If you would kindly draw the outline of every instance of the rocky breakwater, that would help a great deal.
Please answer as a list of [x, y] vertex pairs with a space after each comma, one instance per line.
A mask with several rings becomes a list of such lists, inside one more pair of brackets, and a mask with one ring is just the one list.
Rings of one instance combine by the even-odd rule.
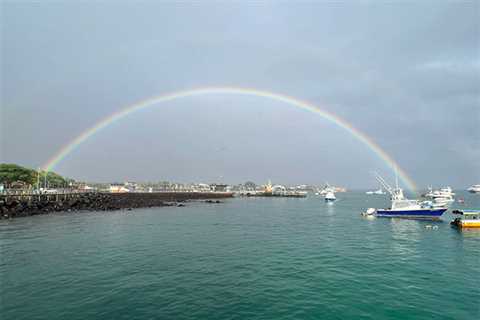
[[[41, 196], [35, 195], [27, 197], [4, 197], [0, 198], [0, 219], [4, 219], [42, 214], [47, 214], [53, 212], [92, 211], [108, 211], [126, 209], [171, 206], [183, 206], [183, 202], [191, 200], [228, 198], [234, 196], [230, 193], [214, 193], [210, 192], [206, 193], [196, 192], [160, 192], [156, 193], [93, 193], [79, 194], [68, 196], [64, 195], [58, 196]], [[217, 203], [220, 201], [213, 201]]]

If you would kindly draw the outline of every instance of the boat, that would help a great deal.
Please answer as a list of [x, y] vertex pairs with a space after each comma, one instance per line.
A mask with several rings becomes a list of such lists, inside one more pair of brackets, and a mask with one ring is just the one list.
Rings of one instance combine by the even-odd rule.
[[324, 196], [324, 197], [325, 202], [333, 202], [336, 200], [335, 191], [336, 193], [336, 188], [329, 185], [328, 182], [327, 182], [324, 187], [319, 193], [319, 194]]
[[324, 198], [325, 198], [326, 203], [327, 202], [334, 202], [336, 199], [335, 193], [333, 189], [328, 189], [326, 193]]
[[427, 218], [432, 219], [439, 218], [448, 208], [444, 206], [436, 206], [432, 205], [431, 201], [421, 202], [417, 200], [412, 200], [405, 198], [403, 191], [398, 185], [398, 178], [396, 183], [396, 187], [392, 188], [382, 177], [377, 174], [377, 179], [390, 194], [391, 205], [390, 208], [384, 209], [375, 209], [373, 214], [378, 217], [389, 217], [412, 218]]
[[468, 192], [473, 193], [480, 193], [480, 184], [475, 184], [477, 185], [474, 185], [467, 189]]
[[480, 210], [453, 210], [452, 214], [460, 215], [460, 217], [458, 217], [451, 221], [451, 225], [461, 228], [480, 228]]
[[317, 188], [315, 194], [317, 195], [321, 195], [325, 196], [328, 192], [332, 192], [337, 193], [342, 192], [342, 193], [347, 191], [347, 189], [343, 187], [337, 187], [329, 185], [329, 184], [327, 181], [324, 186], [320, 189], [321, 188]]
[[420, 205], [424, 207], [428, 207], [437, 209], [440, 208], [448, 208], [451, 202], [444, 201], [438, 200], [433, 201], [427, 200], [428, 201], [423, 201], [419, 202]]
[[308, 192], [304, 191], [296, 190], [289, 190], [284, 186], [280, 185], [276, 185], [271, 188], [272, 192], [271, 195], [275, 197], [291, 197], [302, 198], [307, 197]]
[[373, 191], [367, 191], [366, 194], [371, 195], [375, 194], [376, 195], [382, 195], [386, 193], [380, 188], [380, 189]]
[[430, 187], [428, 192], [423, 196], [430, 199], [431, 199], [432, 203], [433, 206], [438, 207], [447, 207], [455, 201], [454, 197], [455, 193], [453, 192], [452, 188], [448, 187], [445, 187], [438, 190], [434, 190]]
[[328, 187], [326, 185], [325, 187], [321, 189], [317, 189], [316, 195], [321, 195], [325, 196], [328, 191]]
[[264, 186], [263, 190], [256, 190], [250, 191], [248, 190], [239, 192], [240, 195], [260, 197], [282, 197], [299, 198], [303, 198], [307, 197], [308, 193], [307, 191], [295, 190], [295, 188], [288, 188], [282, 185], [272, 185], [270, 179], [267, 184]]
[[366, 211], [361, 213], [362, 216], [369, 217], [375, 217], [376, 213], [376, 209], [374, 208], [368, 208]]
[[453, 188], [446, 186], [448, 187], [444, 187], [438, 190], [433, 190], [431, 186], [429, 189], [429, 192], [425, 194], [425, 197], [431, 198], [440, 197], [453, 197], [455, 194], [452, 189]]
[[424, 196], [427, 198], [435, 199], [438, 198], [442, 198], [449, 199], [453, 200], [455, 195], [451, 187], [445, 187], [438, 190], [434, 190], [430, 187], [428, 191]]

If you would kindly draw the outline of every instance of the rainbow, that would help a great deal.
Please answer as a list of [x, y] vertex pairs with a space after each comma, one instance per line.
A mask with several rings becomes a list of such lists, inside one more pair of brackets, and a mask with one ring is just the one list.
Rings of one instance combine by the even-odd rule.
[[97, 133], [111, 124], [124, 118], [130, 114], [148, 107], [158, 104], [182, 98], [204, 95], [221, 94], [244, 95], [270, 99], [296, 107], [300, 109], [314, 113], [344, 129], [365, 145], [380, 158], [383, 160], [390, 169], [396, 170], [401, 182], [411, 191], [416, 192], [416, 186], [414, 182], [392, 157], [390, 156], [368, 136], [340, 117], [328, 111], [322, 109], [308, 102], [289, 96], [272, 92], [250, 88], [232, 87], [204, 87], [194, 89], [174, 92], [152, 97], [135, 103], [125, 107], [119, 111], [108, 116], [83, 132], [64, 146], [51, 158], [42, 167], [47, 171], [51, 171], [64, 159], [84, 142]]

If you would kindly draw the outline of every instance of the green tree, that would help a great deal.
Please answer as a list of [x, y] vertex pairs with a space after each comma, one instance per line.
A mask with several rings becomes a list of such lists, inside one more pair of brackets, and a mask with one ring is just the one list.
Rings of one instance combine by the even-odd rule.
[[23, 167], [15, 164], [10, 164], [2, 163], [0, 166], [0, 184], [10, 187], [13, 183], [17, 182], [21, 182], [27, 185], [36, 186], [38, 180], [40, 182], [40, 186], [44, 186], [46, 181], [48, 187], [52, 188], [56, 188], [68, 186], [70, 182], [74, 182], [74, 180], [62, 177], [56, 173], [50, 172], [40, 171], [40, 173], [35, 170], [28, 168]]
[[37, 174], [35, 170], [30, 169], [14, 164], [0, 164], [0, 183], [8, 187], [15, 182], [22, 182], [28, 185], [33, 185], [36, 180]]
[[69, 183], [75, 181], [72, 179], [65, 178], [61, 176], [54, 172], [50, 172], [46, 173], [47, 172], [43, 171], [40, 173], [40, 177], [45, 177], [45, 173], [46, 175], [46, 179], [48, 187], [53, 188], [68, 187]]

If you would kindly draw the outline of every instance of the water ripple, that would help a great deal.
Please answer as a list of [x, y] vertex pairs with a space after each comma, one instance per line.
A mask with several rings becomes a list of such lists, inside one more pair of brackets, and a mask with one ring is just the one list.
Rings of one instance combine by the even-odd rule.
[[319, 198], [295, 199], [234, 199], [219, 206], [195, 204], [182, 208], [141, 209], [130, 212], [90, 213], [65, 213], [0, 222], [0, 307], [3, 319], [80, 319], [91, 318], [114, 319], [293, 319], [473, 319], [479, 316], [480, 284], [478, 269], [480, 263], [480, 232], [459, 232], [445, 223], [436, 223], [438, 230], [426, 229], [424, 221], [385, 219], [365, 220], [359, 214], [363, 206], [383, 206], [382, 200], [366, 200], [363, 194], [341, 194], [344, 199], [332, 206], [326, 206]]

